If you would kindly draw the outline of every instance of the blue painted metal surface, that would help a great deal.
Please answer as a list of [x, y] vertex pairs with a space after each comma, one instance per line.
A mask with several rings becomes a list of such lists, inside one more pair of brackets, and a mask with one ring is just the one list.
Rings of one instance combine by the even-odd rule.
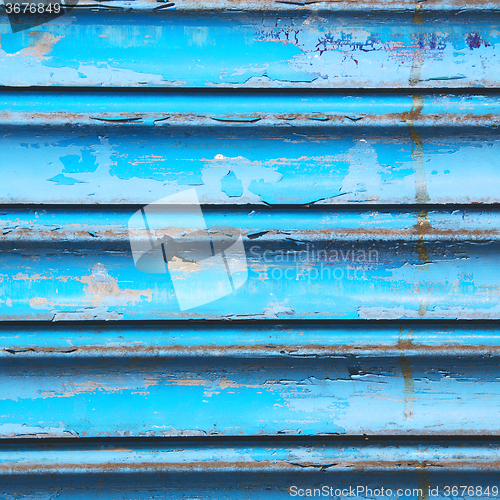
[[426, 16], [418, 5], [402, 13], [373, 12], [361, 17], [350, 12], [327, 12], [313, 16], [309, 11], [281, 12], [222, 12], [217, 15], [187, 10], [136, 11], [133, 16], [123, 11], [102, 13], [99, 9], [75, 9], [68, 15], [37, 27], [36, 31], [13, 33], [5, 15], [0, 20], [1, 52], [4, 68], [0, 76], [0, 85], [22, 86], [201, 87], [240, 87], [389, 88], [494, 87], [499, 85], [498, 71], [499, 29], [498, 18], [488, 12], [444, 11], [437, 18], [432, 14]]
[[[499, 4], [488, 0], [316, 2], [189, 0], [168, 3], [146, 0], [106, 2], [83, 0], [69, 14], [43, 25], [13, 34], [3, 11], [0, 15], [0, 419], [0, 498], [192, 499], [266, 499], [310, 496], [423, 500], [498, 496], [500, 273], [498, 269], [499, 230]], [[198, 271], [196, 260], [168, 261], [165, 274], [147, 274], [135, 268], [130, 218], [148, 203], [196, 188], [206, 225], [193, 231], [192, 206], [169, 219], [167, 235], [193, 253], [210, 237], [214, 248], [223, 237], [242, 236], [242, 247], [230, 256], [247, 265], [248, 279], [230, 294], [204, 305], [203, 294], [220, 285], [214, 272], [188, 291], [194, 308], [180, 310], [174, 280], [187, 280]], [[164, 214], [143, 215], [151, 245], [164, 237]]]
[[[134, 440], [134, 450], [123, 449], [119, 440], [105, 442], [95, 441], [59, 445], [55, 443], [20, 444], [4, 446], [0, 451], [3, 494], [5, 498], [17, 498], [20, 494], [28, 498], [48, 498], [52, 495], [68, 498], [91, 498], [105, 499], [120, 498], [143, 499], [146, 495], [151, 498], [265, 499], [290, 498], [291, 492], [326, 488], [326, 492], [345, 491], [354, 488], [353, 498], [374, 497], [369, 491], [384, 488], [384, 498], [425, 498], [432, 492], [434, 498], [449, 498], [451, 486], [458, 479], [476, 491], [497, 492], [498, 442], [488, 445], [474, 440], [465, 446], [463, 442], [395, 441], [391, 445], [378, 441], [344, 441], [337, 444], [312, 440], [297, 442], [286, 440], [276, 444], [269, 442], [261, 445], [246, 441], [196, 442], [185, 440], [167, 445]], [[357, 493], [357, 486], [367, 491]]]
[[[180, 310], [170, 275], [145, 273], [135, 268], [129, 247], [127, 223], [134, 211], [38, 211], [27, 216], [26, 212], [3, 212], [4, 245], [10, 251], [2, 256], [1, 272], [3, 295], [11, 299], [0, 304], [1, 317], [6, 320], [25, 320], [180, 319], [264, 319], [281, 318], [310, 319], [384, 319], [421, 318], [500, 319], [498, 285], [500, 278], [497, 263], [499, 220], [498, 211], [464, 210], [427, 212], [398, 210], [369, 212], [350, 210], [226, 210], [213, 209], [204, 211], [207, 225], [214, 235], [239, 232], [243, 234], [246, 255], [239, 256], [248, 263], [248, 281], [231, 295], [187, 311]], [[198, 236], [183, 236], [191, 218], [179, 212], [169, 231], [187, 244], [197, 241]], [[191, 299], [203, 301], [206, 287], [190, 289]], [[204, 285], [209, 288], [218, 286], [218, 275], [207, 274]], [[184, 279], [198, 269], [186, 268]], [[161, 214], [154, 227], [161, 227]]]
[[[459, 469], [470, 472], [493, 471], [497, 470], [499, 447], [498, 440], [494, 439], [489, 444], [473, 439], [468, 447], [457, 438], [446, 443], [431, 439], [426, 442], [416, 439], [406, 441], [396, 438], [390, 443], [379, 439], [355, 440], [322, 440], [309, 438], [297, 441], [286, 438], [275, 444], [269, 440], [264, 444], [256, 444], [244, 438], [232, 440], [192, 440], [153, 443], [144, 439], [134, 440], [135, 450], [127, 450], [119, 447], [120, 440], [86, 440], [80, 444], [74, 440], [65, 446], [53, 440], [48, 443], [10, 443], [1, 447], [1, 461], [0, 474], [15, 472], [25, 475], [27, 465], [34, 472], [46, 470], [58, 470], [66, 474], [77, 471], [108, 470], [121, 469], [128, 472], [150, 472], [161, 469], [174, 472], [203, 471], [231, 472], [245, 469], [246, 464], [253, 464], [257, 472], [293, 472], [299, 475], [306, 475], [308, 467], [324, 468], [321, 472], [334, 477], [340, 472], [347, 472], [354, 466], [358, 472], [390, 470], [397, 464], [401, 470], [413, 472], [420, 467], [424, 476], [440, 470], [440, 462], [446, 462], [448, 470]], [[26, 453], [22, 456], [18, 452], [22, 450]], [[61, 451], [65, 456], [61, 461]]]
[[89, 323], [77, 324], [73, 323], [39, 324], [34, 332], [32, 324], [3, 324], [0, 339], [0, 356], [4, 358], [43, 358], [61, 357], [65, 359], [82, 358], [165, 358], [211, 356], [228, 356], [236, 358], [363, 356], [382, 357], [412, 356], [481, 355], [498, 356], [500, 348], [498, 344], [498, 325], [485, 323], [481, 324], [470, 322], [463, 324], [435, 322], [421, 323], [409, 321], [401, 322], [303, 322], [289, 321], [257, 323], [252, 321], [234, 324], [218, 323], [200, 322], [154, 322], [146, 324], [114, 323], [101, 324]]
[[[308, 355], [289, 358], [245, 358], [221, 356], [158, 359], [149, 357], [86, 359], [59, 356], [54, 358], [26, 357], [3, 359], [0, 377], [4, 389], [1, 404], [3, 414], [0, 434], [2, 438], [25, 437], [130, 437], [326, 435], [330, 434], [354, 436], [459, 435], [497, 435], [499, 431], [498, 406], [499, 388], [496, 382], [499, 375], [497, 357], [414, 356], [407, 358], [403, 350], [393, 357], [338, 356], [324, 357]], [[409, 336], [406, 330], [401, 338]]]
[[[0, 161], [4, 182], [0, 187], [0, 203], [83, 204], [111, 203], [146, 204], [173, 193], [195, 187], [203, 204], [304, 204], [473, 203], [498, 203], [500, 190], [497, 161], [500, 144], [498, 137], [499, 103], [496, 95], [409, 95], [357, 94], [348, 96], [335, 94], [219, 93], [105, 93], [6, 93], [0, 94]], [[24, 175], [32, 180], [24, 183]], [[421, 141], [417, 149], [414, 140]]]
[[[159, 2], [155, 0], [115, 0], [111, 1], [79, 0], [77, 8], [100, 9], [102, 13], [108, 10], [123, 11], [170, 11], [192, 11], [229, 12], [233, 11], [282, 12], [306, 12], [325, 11], [346, 12], [366, 15], [367, 11], [371, 11], [395, 13], [408, 11], [423, 15], [427, 13], [455, 13], [459, 11], [474, 12], [495, 12], [500, 10], [498, 2], [487, 0], [427, 0], [425, 5], [415, 5], [414, 0], [392, 0], [388, 1], [374, 0], [360, 0], [354, 3], [347, 0], [323, 0], [315, 1], [299, 0], [293, 1], [271, 0], [240, 0], [236, 1], [226, 0], [213, 0], [202, 2], [198, 0], [179, 0], [168, 2]], [[416, 20], [421, 22], [422, 18], [417, 16]]]

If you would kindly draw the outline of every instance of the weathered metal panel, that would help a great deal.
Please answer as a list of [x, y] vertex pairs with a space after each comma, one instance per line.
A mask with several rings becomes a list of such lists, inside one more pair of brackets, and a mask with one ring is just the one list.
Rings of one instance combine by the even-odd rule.
[[356, 494], [356, 487], [379, 491], [384, 487], [384, 498], [426, 498], [431, 492], [434, 498], [449, 498], [452, 485], [462, 482], [476, 492], [486, 491], [490, 497], [497, 490], [498, 464], [498, 443], [495, 439], [491, 444], [474, 441], [467, 444], [462, 441], [395, 441], [391, 444], [379, 440], [327, 442], [323, 440], [282, 441], [275, 443], [268, 441], [261, 444], [243, 440], [207, 442], [184, 440], [168, 444], [135, 440], [124, 449], [121, 441], [90, 441], [65, 443], [9, 444], [0, 448], [2, 483], [1, 490], [5, 498], [51, 498], [142, 499], [146, 498], [193, 499], [285, 499], [298, 489], [329, 489], [345, 491], [354, 486], [354, 498], [374, 497], [369, 490]]
[[[82, 0], [69, 14], [33, 28], [13, 33], [3, 9], [0, 18], [0, 409], [0, 494], [1, 498], [192, 499], [267, 499], [312, 496], [430, 500], [437, 498], [498, 497], [500, 272], [498, 268], [500, 179], [498, 167], [500, 5], [489, 0], [297, 1], [252, 0], [106, 1]], [[142, 207], [194, 187], [202, 205], [204, 224], [193, 229], [193, 210], [179, 207], [168, 223], [168, 238], [183, 249], [167, 258], [163, 242], [162, 274], [146, 273], [136, 259], [142, 232], [131, 221], [139, 213], [151, 246], [165, 238], [165, 215]], [[246, 269], [224, 261], [234, 291], [205, 304], [204, 295], [220, 286], [214, 267], [200, 283], [183, 288], [197, 307], [183, 308], [175, 283], [188, 282], [199, 270], [193, 256], [209, 238], [212, 252], [227, 239], [241, 237], [241, 245], [230, 255]], [[238, 271], [246, 277], [234, 287]]]
[[415, 4], [414, 0], [359, 0], [355, 2], [347, 0], [247, 0], [213, 0], [200, 2], [199, 0], [182, 0], [167, 2], [155, 0], [115, 0], [111, 1], [80, 0], [75, 8], [98, 9], [103, 13], [107, 10], [142, 11], [161, 10], [170, 12], [175, 10], [220, 12], [235, 11], [277, 11], [300, 12], [329, 11], [361, 13], [365, 14], [372, 11], [381, 11], [393, 13], [404, 11], [416, 12], [422, 14], [427, 12], [432, 14], [446, 12], [469, 11], [496, 11], [500, 10], [499, 2], [488, 0], [426, 0], [425, 4]]
[[4, 181], [0, 187], [0, 203], [78, 204], [149, 203], [173, 193], [195, 187], [203, 204], [355, 204], [426, 203], [435, 204], [498, 203], [500, 190], [498, 173], [499, 139], [499, 103], [497, 95], [433, 95], [355, 94], [348, 96], [329, 93], [280, 94], [276, 93], [201, 93], [87, 92], [76, 95], [69, 93], [5, 92], [0, 94], [0, 165]]
[[356, 436], [367, 435], [498, 435], [499, 429], [498, 357], [485, 356], [406, 356], [403, 349], [392, 357], [374, 357], [358, 355], [271, 357], [264, 358], [215, 356], [163, 358], [76, 358], [71, 356], [3, 358], [0, 379], [4, 388], [1, 398], [2, 418], [0, 437], [82, 437], [262, 436], [293, 435], [310, 436], [331, 434]]
[[[369, 211], [318, 209], [268, 210], [241, 209], [225, 210], [213, 208], [205, 211], [205, 219], [212, 236], [242, 233], [246, 255], [240, 255], [248, 264], [248, 280], [239, 289], [222, 299], [186, 311], [180, 310], [174, 289], [176, 276], [144, 273], [133, 265], [127, 223], [135, 211], [98, 210], [3, 211], [1, 222], [4, 235], [0, 272], [3, 295], [8, 298], [0, 304], [1, 317], [5, 320], [70, 320], [245, 319], [293, 318], [298, 319], [381, 319], [422, 318], [499, 319], [499, 293], [500, 273], [497, 262], [500, 213], [495, 210], [472, 209], [448, 211], [415, 211], [399, 210]], [[204, 240], [205, 233], [185, 235], [191, 219], [179, 211], [169, 230], [188, 246]], [[189, 289], [190, 298], [201, 305], [208, 289], [219, 286], [219, 276], [208, 273], [202, 286]], [[199, 268], [186, 266], [181, 279], [197, 275]]]
[[1, 52], [0, 85], [17, 86], [196, 87], [239, 87], [390, 88], [497, 87], [500, 81], [498, 76], [500, 37], [498, 17], [485, 12], [463, 10], [427, 14], [418, 6], [402, 12], [365, 12], [361, 15], [350, 12], [271, 11], [267, 12], [220, 12], [215, 16], [210, 12], [184, 10], [137, 10], [133, 15], [123, 10], [103, 12], [99, 9], [73, 9], [69, 14], [37, 27], [36, 31], [12, 33], [5, 13], [0, 20]]
[[347, 356], [352, 360], [357, 356], [383, 357], [412, 356], [498, 356], [500, 348], [498, 344], [498, 324], [494, 322], [470, 322], [458, 324], [454, 322], [422, 322], [416, 321], [394, 322], [332, 322], [314, 321], [302, 322], [281, 320], [264, 322], [244, 321], [236, 324], [225, 322], [214, 323], [203, 321], [196, 322], [104, 323], [38, 323], [35, 330], [31, 324], [3, 323], [0, 338], [0, 357], [5, 358], [24, 358], [31, 359], [60, 357], [65, 359], [84, 358], [167, 358], [209, 356], [224, 356], [233, 358], [304, 357], [324, 357]]
[[[154, 442], [142, 439], [131, 439], [133, 450], [121, 449], [119, 440], [82, 440], [81, 444], [73, 440], [67, 440], [63, 444], [55, 440], [39, 443], [10, 442], [1, 446], [0, 452], [2, 460], [10, 458], [9, 463], [0, 467], [0, 474], [17, 473], [24, 475], [50, 470], [65, 474], [83, 471], [150, 472], [161, 470], [172, 472], [208, 471], [235, 472], [252, 468], [257, 472], [294, 472], [298, 474], [305, 474], [308, 468], [316, 467], [328, 475], [335, 475], [355, 467], [357, 472], [370, 471], [382, 472], [397, 467], [402, 471], [414, 472], [420, 468], [423, 476], [445, 468], [447, 472], [458, 471], [479, 472], [498, 471], [499, 439], [492, 438], [489, 443], [472, 439], [468, 447], [460, 438], [442, 442], [434, 439], [423, 441], [417, 439], [403, 440], [396, 438], [391, 441], [369, 438], [365, 440], [343, 439], [317, 439], [311, 438], [296, 440], [285, 438], [279, 442], [268, 440], [258, 444], [244, 438], [231, 440], [224, 439], [210, 440], [158, 441]], [[24, 455], [17, 454], [22, 450]]]

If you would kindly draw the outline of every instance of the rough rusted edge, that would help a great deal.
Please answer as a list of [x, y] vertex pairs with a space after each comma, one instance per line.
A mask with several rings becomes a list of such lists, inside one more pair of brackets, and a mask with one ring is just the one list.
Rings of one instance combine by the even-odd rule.
[[177, 357], [224, 357], [251, 358], [260, 357], [323, 358], [343, 356], [356, 356], [367, 355], [379, 357], [399, 357], [403, 348], [406, 356], [482, 356], [495, 357], [500, 355], [500, 345], [480, 344], [482, 345], [467, 344], [446, 343], [434, 345], [419, 342], [367, 344], [355, 343], [344, 345], [325, 345], [318, 342], [300, 345], [281, 344], [235, 345], [222, 346], [212, 345], [198, 345], [194, 346], [172, 345], [91, 345], [60, 347], [29, 347], [18, 345], [14, 345], [0, 349], [0, 357], [32, 358], [37, 357], [117, 358], [140, 357], [168, 358]]
[[[340, 458], [333, 463], [330, 456], [328, 461], [318, 459], [314, 461], [302, 461], [291, 458], [290, 461], [282, 460], [224, 461], [225, 460], [190, 461], [173, 463], [145, 461], [139, 462], [120, 463], [115, 461], [99, 463], [63, 463], [45, 464], [40, 461], [29, 463], [0, 463], [0, 476], [9, 474], [84, 473], [105, 473], [116, 472], [120, 473], [155, 472], [212, 472], [221, 471], [258, 472], [279, 472], [284, 471], [305, 472], [312, 469], [320, 469], [324, 472], [348, 471], [353, 472], [372, 471], [370, 472], [395, 470], [400, 471], [409, 470], [414, 471], [419, 469], [444, 471], [448, 470], [463, 471], [497, 471], [500, 467], [500, 460], [483, 461], [467, 459], [459, 460], [447, 457], [442, 460], [434, 458], [429, 453], [429, 458], [420, 460], [347, 460]], [[178, 455], [182, 455], [182, 450], [178, 450]], [[123, 452], [130, 452], [130, 449], [124, 449]]]
[[[427, 241], [490, 241], [497, 240], [500, 236], [500, 228], [490, 229], [454, 229], [428, 228], [424, 231], [418, 226], [399, 229], [375, 228], [356, 228], [300, 229], [291, 229], [284, 233], [279, 230], [267, 231], [266, 235], [259, 238], [259, 243], [280, 242], [286, 244], [329, 241], [327, 242], [354, 239], [358, 241], [418, 241], [423, 238]], [[99, 243], [113, 242], [117, 244], [123, 243], [128, 245], [129, 239], [128, 229], [118, 227], [114, 230], [101, 228], [89, 224], [88, 228], [78, 229], [61, 225], [57, 229], [40, 227], [19, 227], [14, 221], [12, 225], [0, 223], [0, 231], [3, 235], [1, 244], [12, 243], [41, 243], [53, 245], [59, 243], [67, 245], [69, 241], [74, 244], [90, 244], [93, 248]], [[253, 230], [228, 226], [222, 232], [240, 229], [244, 240], [254, 241], [248, 236]], [[172, 227], [171, 234], [175, 235], [184, 229]], [[194, 233], [190, 238], [184, 238], [184, 241], [198, 241]], [[199, 233], [200, 241], [204, 241], [205, 233]], [[212, 234], [217, 234], [214, 230]]]
[[[414, 0], [391, 0], [387, 1], [379, 0], [374, 1], [334, 0], [262, 0], [258, 1], [250, 0], [211, 0], [204, 2], [197, 0], [180, 0], [176, 1], [156, 0], [138, 0], [134, 1], [128, 0], [95, 2], [95, 0], [82, 0], [77, 4], [77, 9], [83, 9], [105, 11], [129, 10], [156, 12], [168, 12], [173, 10], [192, 11], [270, 11], [311, 11], [322, 10], [351, 12], [369, 11], [414, 12], [415, 4]], [[427, 0], [424, 9], [430, 12], [467, 10], [469, 11], [500, 10], [498, 3], [488, 0], [473, 0], [469, 1], [463, 0]]]
[[416, 124], [421, 127], [445, 127], [454, 129], [458, 127], [495, 127], [500, 125], [500, 115], [492, 113], [443, 113], [412, 116], [407, 112], [381, 114], [361, 113], [354, 116], [343, 113], [322, 113], [320, 119], [313, 113], [265, 113], [259, 112], [241, 113], [223, 117], [217, 117], [195, 113], [158, 113], [80, 113], [60, 112], [46, 113], [32, 112], [28, 113], [4, 111], [0, 113], [0, 126], [9, 127], [15, 126], [90, 125], [94, 128], [115, 126], [144, 127], [153, 127], [166, 126], [170, 128], [179, 127], [227, 127], [248, 128], [277, 127], [296, 128], [300, 127], [317, 128], [339, 127], [353, 129], [373, 126], [382, 127], [407, 127], [407, 122], [410, 118]]

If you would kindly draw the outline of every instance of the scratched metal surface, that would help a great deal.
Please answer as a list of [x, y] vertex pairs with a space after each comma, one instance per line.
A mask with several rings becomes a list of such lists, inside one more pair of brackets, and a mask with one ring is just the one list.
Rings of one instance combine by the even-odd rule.
[[[261, 499], [290, 498], [291, 489], [360, 486], [393, 488], [388, 500], [450, 499], [445, 485], [469, 485], [475, 489], [452, 497], [480, 496], [475, 488], [499, 487], [500, 377], [499, 162], [500, 3], [487, 0], [367, 1], [181, 0], [177, 2], [82, 0], [70, 14], [29, 30], [13, 33], [2, 10], [0, 16], [0, 417], [0, 497], [8, 499]], [[197, 191], [212, 238], [242, 234], [249, 279], [230, 296], [181, 312], [174, 291], [174, 280], [187, 278], [194, 268], [181, 266], [171, 275], [146, 274], [135, 269], [128, 235], [128, 219], [143, 205], [194, 187]], [[190, 214], [179, 213], [169, 232], [193, 249], [206, 234], [190, 231]], [[366, 491], [338, 497], [369, 498], [380, 496]], [[217, 288], [216, 276], [207, 276], [204, 287]], [[203, 288], [192, 288], [191, 299], [202, 298]]]
[[1, 14], [0, 85], [11, 86], [200, 87], [418, 88], [467, 87], [493, 88], [499, 86], [499, 17], [488, 11], [461, 10], [426, 12], [418, 6], [401, 12], [368, 11], [318, 12], [302, 11], [234, 12], [222, 11], [215, 16], [210, 12], [186, 10], [137, 10], [132, 14], [123, 10], [77, 9], [31, 31], [12, 33], [6, 14]]
[[[283, 318], [306, 319], [394, 319], [407, 318], [500, 319], [499, 272], [497, 262], [500, 212], [480, 209], [427, 211], [398, 209], [379, 211], [304, 209], [278, 210], [241, 208], [232, 210], [213, 208], [204, 213], [207, 226], [213, 235], [242, 233], [248, 267], [248, 281], [231, 295], [187, 311], [181, 311], [176, 299], [173, 279], [185, 279], [186, 275], [150, 274], [135, 269], [131, 255], [127, 224], [135, 209], [121, 211], [114, 209], [78, 210], [2, 211], [1, 223], [3, 235], [0, 274], [4, 299], [0, 304], [1, 318], [7, 320], [91, 320], [256, 319]], [[191, 219], [179, 215], [169, 234], [194, 246], [205, 233], [184, 235]], [[207, 289], [219, 287], [217, 275], [207, 273], [203, 287], [189, 289], [190, 298], [202, 302]], [[197, 269], [187, 268], [183, 272], [190, 274]]]
[[354, 2], [347, 0], [213, 0], [201, 2], [197, 0], [182, 0], [174, 1], [152, 0], [112, 0], [108, 1], [80, 0], [75, 8], [108, 10], [118, 10], [133, 11], [137, 10], [152, 11], [165, 10], [172, 11], [176, 10], [217, 11], [306, 11], [346, 11], [350, 12], [383, 11], [396, 12], [400, 11], [433, 12], [449, 11], [454, 12], [463, 10], [472, 11], [496, 11], [500, 9], [498, 2], [489, 0], [426, 0], [425, 4], [417, 3], [413, 0], [358, 0]]
[[498, 342], [499, 333], [497, 324], [472, 322], [458, 325], [453, 322], [431, 322], [421, 323], [413, 321], [397, 322], [301, 322], [280, 320], [258, 323], [251, 321], [236, 324], [197, 322], [181, 322], [169, 323], [159, 322], [124, 324], [87, 322], [80, 324], [65, 322], [38, 325], [35, 331], [31, 325], [3, 323], [0, 338], [0, 357], [5, 358], [26, 358], [27, 363], [36, 358], [127, 358], [142, 357], [167, 358], [209, 356], [230, 356], [236, 358], [301, 357], [317, 357], [348, 356], [353, 360], [359, 355], [375, 357], [408, 356], [485, 355], [498, 357], [500, 349]]
[[330, 434], [354, 436], [365, 435], [499, 435], [498, 405], [498, 358], [485, 356], [406, 356], [402, 354], [382, 357], [348, 356], [320, 357], [315, 356], [242, 358], [218, 356], [181, 357], [162, 359], [148, 357], [120, 358], [24, 357], [3, 359], [0, 377], [3, 389], [1, 397], [2, 419], [0, 434], [1, 438], [46, 437], [107, 437], [238, 436], [321, 435]]
[[0, 187], [0, 203], [59, 204], [147, 204], [170, 194], [196, 187], [201, 203], [218, 205], [265, 204], [367, 204], [426, 203], [437, 204], [498, 203], [500, 190], [498, 171], [499, 141], [499, 103], [497, 95], [437, 95], [327, 94], [189, 93], [176, 91], [171, 93], [72, 93], [8, 92], [0, 94], [0, 165], [3, 181]]
[[[10, 500], [16, 498], [58, 498], [137, 499], [152, 498], [207, 499], [290, 498], [290, 487], [348, 489], [352, 484], [374, 489], [383, 487], [392, 491], [384, 498], [422, 498], [418, 491], [432, 488], [433, 498], [449, 498], [445, 488], [458, 481], [491, 494], [491, 487], [497, 487], [498, 461], [498, 443], [452, 441], [448, 443], [420, 440], [387, 442], [376, 440], [329, 442], [313, 439], [296, 442], [288, 440], [260, 443], [233, 439], [213, 442], [185, 440], [167, 444], [134, 439], [133, 450], [124, 448], [120, 440], [74, 442], [26, 443], [6, 444], [0, 448], [0, 471], [3, 497]], [[354, 498], [374, 497], [372, 493], [350, 495]], [[397, 493], [399, 489], [410, 489], [405, 493]]]

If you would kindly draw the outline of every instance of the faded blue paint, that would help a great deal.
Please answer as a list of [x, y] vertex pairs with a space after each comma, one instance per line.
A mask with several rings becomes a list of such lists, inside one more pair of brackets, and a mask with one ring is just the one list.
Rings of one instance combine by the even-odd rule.
[[[380, 1], [290, 3], [261, 0], [158, 3], [141, 0], [89, 6], [89, 0], [82, 0], [78, 9], [50, 23], [12, 35], [4, 14], [0, 19], [0, 172], [0, 451], [0, 498], [255, 499], [290, 498], [290, 485], [307, 488], [363, 486], [393, 488], [386, 500], [448, 500], [444, 485], [498, 486], [499, 376], [500, 273], [498, 263], [500, 227], [498, 158], [499, 84], [500, 9], [488, 0]], [[141, 206], [195, 185], [200, 196], [211, 233], [243, 234], [249, 280], [233, 294], [181, 314], [169, 275], [147, 275], [133, 267], [126, 221]], [[407, 89], [407, 93], [366, 93], [304, 92], [299, 89]], [[188, 241], [190, 217], [180, 215], [169, 230]], [[484, 94], [452, 95], [444, 87], [488, 89]], [[297, 88], [292, 92], [248, 92], [243, 88]], [[144, 92], [141, 87], [192, 87], [187, 90]], [[334, 497], [376, 498], [376, 492]], [[206, 91], [211, 87], [240, 87], [238, 91]], [[474, 491], [450, 496], [497, 496]], [[440, 493], [397, 489], [432, 487]], [[204, 294], [202, 285], [190, 291], [196, 299]], [[211, 289], [219, 285], [213, 276], [203, 284]], [[309, 208], [311, 203], [345, 206]], [[7, 86], [34, 87], [20, 92]]]
[[34, 332], [31, 326], [5, 325], [0, 330], [0, 356], [9, 358], [60, 357], [71, 359], [75, 357], [92, 358], [177, 357], [228, 356], [236, 358], [331, 356], [362, 356], [381, 357], [400, 356], [402, 348], [406, 356], [484, 355], [495, 356], [500, 355], [498, 327], [491, 324], [458, 326], [452, 323], [444, 325], [433, 323], [424, 326], [413, 323], [371, 323], [363, 322], [326, 324], [322, 322], [288, 323], [241, 322], [237, 324], [214, 325], [203, 322], [195, 323], [158, 323], [144, 326], [123, 323], [118, 326], [114, 324], [39, 324]]
[[[244, 235], [266, 233], [257, 238], [245, 238], [246, 257], [249, 268], [249, 280], [233, 294], [187, 312], [180, 312], [169, 275], [151, 275], [136, 270], [131, 256], [126, 225], [132, 211], [44, 212], [7, 213], [2, 222], [11, 251], [1, 256], [2, 295], [13, 299], [1, 302], [0, 311], [4, 319], [59, 320], [70, 319], [259, 319], [282, 318], [305, 319], [382, 319], [425, 318], [500, 319], [499, 294], [500, 272], [496, 263], [498, 247], [499, 212], [474, 210], [446, 212], [429, 212], [424, 220], [418, 211], [361, 212], [352, 210], [335, 211], [319, 210], [259, 211], [244, 209], [223, 212], [213, 209], [204, 211], [208, 228], [224, 232], [240, 232]], [[50, 239], [53, 250], [40, 255], [33, 251]], [[180, 215], [170, 230], [182, 232], [187, 223]], [[203, 289], [195, 289], [192, 294], [203, 296]], [[208, 287], [219, 286], [215, 279]]]
[[3, 359], [0, 375], [4, 389], [0, 396], [1, 414], [0, 436], [7, 437], [22, 433], [22, 425], [41, 428], [36, 434], [58, 437], [221, 435], [311, 435], [331, 433], [353, 435], [405, 435], [409, 432], [419, 435], [478, 434], [498, 434], [499, 407], [498, 360], [485, 357], [435, 357], [432, 364], [427, 358], [411, 357], [404, 365], [399, 356], [379, 358], [343, 357], [324, 359], [313, 357], [291, 359], [277, 358], [237, 359], [219, 357], [155, 359], [37, 359]]
[[[13, 256], [1, 258], [2, 295], [10, 299], [3, 299], [0, 310], [4, 320], [60, 320], [169, 319], [273, 319], [277, 318], [300, 319], [398, 319], [403, 318], [500, 319], [498, 285], [500, 278], [495, 256], [498, 248], [491, 243], [479, 250], [474, 244], [462, 244], [459, 249], [447, 250], [443, 256], [435, 259], [423, 269], [416, 245], [411, 255], [396, 256], [395, 246], [379, 250], [380, 263], [371, 265], [366, 270], [345, 262], [288, 263], [284, 265], [270, 259], [248, 258], [249, 277], [247, 282], [232, 295], [183, 313], [179, 309], [170, 278], [163, 275], [148, 275], [135, 270], [130, 253], [85, 255], [83, 260], [75, 256], [46, 256], [35, 262], [31, 257]], [[203, 297], [203, 289], [192, 290], [193, 296]], [[217, 287], [219, 282], [206, 282], [206, 287]], [[105, 289], [97, 287], [101, 281]]]
[[163, 12], [153, 15], [136, 11], [133, 16], [124, 13], [107, 12], [104, 19], [100, 13], [79, 8], [68, 15], [34, 29], [13, 34], [5, 16], [0, 25], [2, 60], [8, 63], [8, 69], [0, 75], [0, 84], [14, 86], [40, 85], [173, 86], [195, 87], [226, 86], [247, 86], [378, 87], [453, 87], [489, 87], [498, 85], [498, 19], [486, 13], [446, 14], [414, 24], [413, 13], [390, 14], [374, 13], [367, 19], [347, 13], [326, 12], [316, 18], [307, 12], [283, 13], [227, 13], [218, 15], [180, 12]]
[[[2, 156], [0, 160], [4, 182], [0, 188], [0, 203], [147, 203], [196, 185], [201, 202], [209, 204], [416, 203], [416, 184], [422, 170], [429, 203], [497, 203], [500, 190], [497, 168], [499, 142], [495, 133], [499, 112], [498, 99], [493, 96], [422, 97], [422, 110], [410, 113], [415, 104], [410, 96], [363, 95], [347, 97], [329, 94], [289, 95], [230, 94], [226, 95], [175, 92], [167, 95], [104, 93], [85, 93], [77, 99], [57, 92], [45, 100], [37, 93], [25, 92], [17, 98], [11, 93], [6, 94], [0, 106]], [[231, 108], [237, 116], [261, 116], [260, 122], [247, 124], [213, 122], [213, 114], [226, 114]], [[413, 148], [412, 125], [423, 142], [421, 165], [416, 165]], [[127, 123], [98, 121], [90, 117], [130, 117], [133, 109], [138, 120]], [[313, 109], [329, 117], [327, 122], [309, 121]], [[226, 192], [227, 172], [233, 172], [238, 185]], [[24, 183], [18, 174], [20, 168], [33, 182]], [[358, 114], [363, 118], [355, 122], [346, 117]], [[53, 126], [42, 125], [47, 113]], [[39, 118], [31, 111], [34, 107], [41, 114]]]

